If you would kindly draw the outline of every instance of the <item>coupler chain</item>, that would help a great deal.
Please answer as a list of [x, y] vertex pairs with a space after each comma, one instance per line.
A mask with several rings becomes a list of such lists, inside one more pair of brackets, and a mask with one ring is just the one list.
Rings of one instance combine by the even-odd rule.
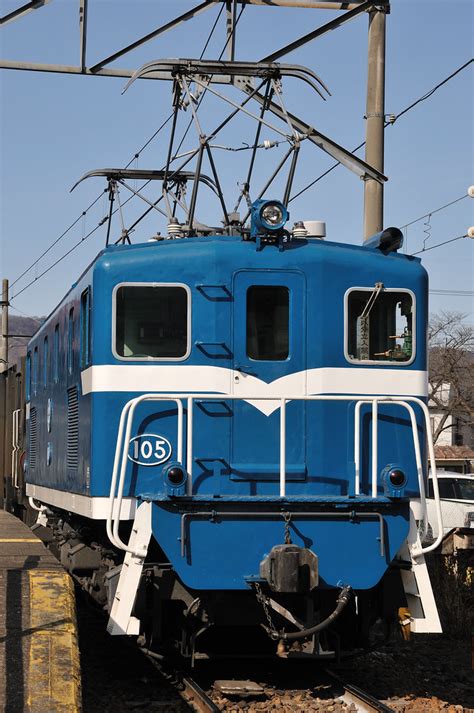
[[264, 628], [272, 639], [276, 640], [280, 639], [280, 635], [274, 624], [273, 620], [271, 616], [268, 597], [265, 596], [259, 583], [255, 581], [254, 585], [255, 587], [256, 597], [257, 601], [262, 605], [264, 612], [266, 618], [269, 626], [264, 626]]

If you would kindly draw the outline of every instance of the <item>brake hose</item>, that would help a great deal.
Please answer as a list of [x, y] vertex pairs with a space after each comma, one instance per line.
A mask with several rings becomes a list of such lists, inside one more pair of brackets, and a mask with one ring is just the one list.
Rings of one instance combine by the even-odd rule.
[[332, 613], [325, 619], [323, 621], [312, 627], [295, 632], [287, 633], [284, 632], [280, 634], [278, 638], [284, 641], [296, 640], [309, 637], [326, 628], [335, 620], [337, 619], [345, 608], [351, 597], [352, 588], [348, 585], [343, 587], [338, 597], [336, 607]]

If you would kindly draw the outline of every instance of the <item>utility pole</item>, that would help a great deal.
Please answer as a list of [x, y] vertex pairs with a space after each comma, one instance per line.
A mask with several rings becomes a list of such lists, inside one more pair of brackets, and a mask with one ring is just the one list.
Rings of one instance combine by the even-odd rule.
[[2, 294], [0, 304], [2, 309], [1, 314], [0, 348], [0, 374], [8, 370], [8, 308], [9, 302], [8, 300], [9, 284], [7, 279], [3, 279], [2, 284]]
[[[374, 7], [369, 10], [368, 59], [367, 93], [366, 112], [366, 145], [365, 160], [369, 165], [383, 173], [384, 167], [384, 133], [385, 111], [385, 46], [386, 14], [389, 5], [385, 5], [380, 8]], [[383, 229], [383, 184], [371, 178], [367, 178], [365, 182], [364, 199], [364, 241]]]

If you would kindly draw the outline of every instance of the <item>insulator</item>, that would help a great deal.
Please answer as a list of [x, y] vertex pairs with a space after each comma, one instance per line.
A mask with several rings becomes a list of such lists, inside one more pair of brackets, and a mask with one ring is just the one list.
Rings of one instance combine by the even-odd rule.
[[176, 218], [172, 218], [169, 223], [168, 226], [168, 236], [171, 238], [181, 238], [182, 236], [182, 227], [179, 223]]
[[292, 236], [295, 238], [303, 238], [307, 236], [308, 232], [304, 225], [305, 224], [302, 221], [295, 223], [292, 230]]

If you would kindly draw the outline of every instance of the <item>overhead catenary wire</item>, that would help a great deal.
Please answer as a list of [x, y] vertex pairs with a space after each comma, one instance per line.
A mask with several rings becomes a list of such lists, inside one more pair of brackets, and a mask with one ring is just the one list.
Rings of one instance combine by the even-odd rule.
[[[413, 108], [430, 97], [441, 87], [474, 62], [473, 57], [434, 87], [393, 117], [391, 121], [385, 122], [384, 128], [393, 123]], [[37, 265], [40, 260], [56, 245], [60, 242], [100, 199], [108, 189], [104, 189], [96, 198], [46, 250], [13, 282], [12, 286]], [[51, 265], [38, 275], [10, 299], [15, 299], [45, 275], [77, 248], [100, 227], [109, 219], [105, 217], [95, 227], [69, 250]], [[127, 168], [139, 157], [141, 153], [173, 117], [173, 112], [136, 153], [132, 157], [126, 167]], [[337, 162], [322, 174], [287, 201], [290, 203], [341, 164]], [[230, 37], [228, 37], [219, 58], [221, 58], [235, 31], [246, 4], [243, 4], [235, 23]], [[414, 255], [436, 248], [467, 236], [463, 235], [415, 253]], [[214, 31], [221, 13], [224, 6], [222, 5], [219, 15], [214, 24], [205, 46], [206, 48]], [[192, 123], [191, 120], [182, 138], [177, 150], [181, 147]], [[365, 145], [365, 140], [351, 152], [354, 153]], [[205, 94], [206, 88], [201, 96], [196, 109], [198, 109]], [[131, 196], [122, 204], [122, 208], [130, 200], [135, 196]], [[140, 189], [140, 191], [150, 182], [148, 180]]]
[[[419, 104], [430, 97], [441, 87], [474, 62], [474, 58], [471, 58], [447, 77], [430, 90], [392, 117], [390, 121], [385, 121], [384, 127], [395, 124], [397, 120]], [[334, 164], [290, 198], [289, 202], [291, 202], [308, 190], [325, 177], [341, 164], [337, 162]], [[355, 153], [366, 145], [366, 141], [363, 141], [351, 151]]]
[[400, 230], [408, 227], [443, 210], [469, 197], [467, 193], [466, 194], [443, 205], [411, 221], [404, 225], [400, 226]]
[[[39, 261], [44, 257], [74, 228], [99, 201], [108, 190], [107, 187], [97, 196], [87, 208], [80, 213], [80, 214], [41, 255], [37, 258], [11, 283], [11, 288], [41, 262]], [[60, 262], [78, 247], [104, 223], [103, 218], [94, 229], [89, 234], [84, 237], [60, 258], [47, 269], [38, 275], [19, 292], [9, 299], [12, 300], [34, 283]], [[158, 135], [173, 117], [173, 111], [139, 149], [134, 154], [124, 168], [129, 168], [131, 164], [139, 158], [141, 154]], [[215, 31], [225, 5], [222, 4], [214, 23], [204, 45], [201, 55], [203, 57]], [[229, 41], [232, 37], [245, 5], [242, 8], [232, 31], [231, 37], [227, 39], [220, 56], [221, 58], [227, 46]], [[131, 196], [122, 203], [122, 207], [128, 203], [134, 196]], [[150, 182], [148, 181], [139, 189], [141, 190]], [[112, 214], [113, 215], [117, 212], [117, 208]]]
[[445, 245], [456, 241], [465, 238], [469, 237], [468, 236], [467, 234], [464, 234], [448, 240], [429, 247], [423, 249], [414, 253], [411, 254], [414, 255], [414, 256]]

